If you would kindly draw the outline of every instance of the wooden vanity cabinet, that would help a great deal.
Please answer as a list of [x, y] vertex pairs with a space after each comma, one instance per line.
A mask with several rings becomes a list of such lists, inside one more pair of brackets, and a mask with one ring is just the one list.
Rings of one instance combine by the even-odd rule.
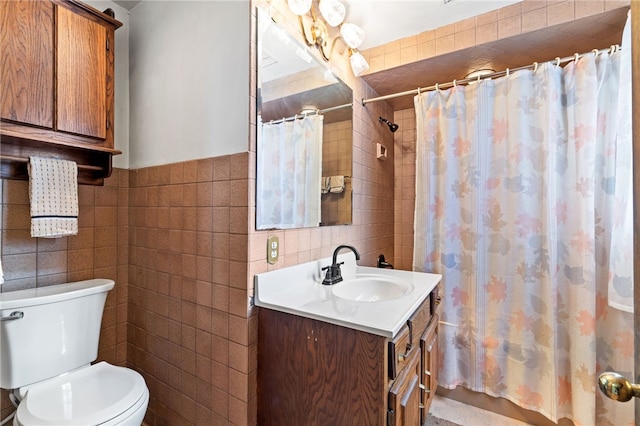
[[14, 178], [25, 178], [26, 164], [29, 155], [42, 155], [73, 160], [79, 163], [79, 180], [98, 181], [111, 173], [111, 156], [121, 152], [114, 149], [114, 33], [122, 24], [108, 15], [76, 0], [17, 0], [0, 3], [0, 130], [2, 142], [2, 160], [1, 177]]
[[389, 391], [388, 413], [387, 426], [401, 426], [420, 425], [422, 416], [420, 408], [422, 398], [421, 387], [421, 359], [419, 350], [414, 350], [412, 347], [411, 354], [408, 356], [406, 365], [402, 372], [393, 383]]
[[439, 364], [438, 359], [439, 355], [438, 336], [438, 323], [439, 317], [437, 313], [432, 316], [429, 325], [420, 339], [421, 356], [422, 356], [421, 364], [422, 368], [420, 373], [423, 386], [421, 389], [421, 412], [422, 418], [426, 420], [430, 406], [436, 391], [438, 383], [438, 372]]
[[405, 326], [392, 338], [385, 337], [265, 308], [258, 308], [258, 425], [300, 424], [309, 425], [344, 425], [417, 426], [425, 423], [428, 413], [428, 407], [437, 387], [437, 339], [438, 317], [432, 310], [431, 298], [436, 297], [433, 292], [410, 317]]

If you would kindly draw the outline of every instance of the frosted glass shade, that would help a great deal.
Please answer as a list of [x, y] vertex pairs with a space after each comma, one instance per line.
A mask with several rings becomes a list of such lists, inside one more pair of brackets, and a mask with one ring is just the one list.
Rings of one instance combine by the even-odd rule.
[[325, 20], [330, 26], [335, 27], [339, 25], [343, 22], [346, 15], [346, 9], [343, 3], [338, 0], [320, 0], [319, 5], [319, 9], [322, 16]]
[[343, 39], [350, 48], [355, 49], [359, 47], [364, 40], [365, 34], [364, 30], [354, 24], [348, 22], [341, 25], [340, 32]]
[[369, 69], [369, 65], [363, 56], [360, 52], [354, 51], [350, 57], [350, 62], [353, 74], [357, 76], [365, 72]]
[[300, 16], [306, 14], [311, 8], [312, 4], [312, 0], [288, 0], [288, 6], [291, 11], [295, 14]]

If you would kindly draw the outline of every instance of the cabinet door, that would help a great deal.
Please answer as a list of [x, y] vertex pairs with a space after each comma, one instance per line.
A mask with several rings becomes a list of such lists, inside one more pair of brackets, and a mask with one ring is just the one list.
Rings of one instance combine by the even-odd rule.
[[0, 1], [0, 117], [7, 120], [52, 129], [53, 123], [54, 46], [54, 7], [50, 1]]
[[421, 410], [422, 414], [422, 422], [421, 424], [425, 422], [428, 415], [429, 407], [437, 389], [438, 383], [437, 377], [439, 364], [438, 359], [439, 354], [438, 345], [438, 324], [439, 318], [437, 314], [432, 316], [427, 328], [421, 338], [420, 344], [422, 357], [421, 380], [422, 386], [422, 393], [421, 400], [422, 406]]
[[107, 28], [95, 21], [58, 5], [57, 12], [57, 95], [56, 103], [57, 119], [57, 130], [102, 139], [107, 137]]
[[420, 353], [417, 348], [413, 348], [407, 359], [407, 363], [398, 377], [394, 382], [389, 392], [389, 399], [388, 426], [414, 426], [420, 424], [420, 400], [421, 396], [420, 387]]

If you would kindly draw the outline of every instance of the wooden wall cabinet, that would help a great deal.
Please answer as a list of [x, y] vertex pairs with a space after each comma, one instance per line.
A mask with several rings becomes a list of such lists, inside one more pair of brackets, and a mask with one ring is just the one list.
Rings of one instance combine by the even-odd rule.
[[121, 153], [114, 146], [114, 33], [122, 24], [108, 15], [76, 0], [19, 0], [0, 3], [0, 136], [3, 150], [0, 177], [26, 179], [26, 163], [30, 155], [52, 156], [77, 161], [79, 168], [79, 182], [99, 184], [111, 173], [111, 156]]
[[414, 313], [395, 337], [389, 338], [265, 308], [258, 308], [258, 425], [302, 424], [309, 425], [346, 425], [415, 426], [424, 424], [437, 386], [437, 367], [438, 291], [438, 286]]

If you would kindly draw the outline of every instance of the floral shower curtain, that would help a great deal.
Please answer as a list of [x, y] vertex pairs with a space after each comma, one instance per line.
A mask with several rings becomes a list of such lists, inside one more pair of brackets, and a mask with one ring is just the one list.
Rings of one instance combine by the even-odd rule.
[[563, 67], [545, 63], [536, 70], [523, 70], [499, 79], [420, 94], [415, 98], [418, 138], [417, 144], [414, 270], [442, 273], [444, 293], [440, 336], [441, 352], [440, 382], [446, 389], [460, 386], [510, 400], [523, 407], [539, 412], [554, 421], [567, 416], [577, 425], [633, 424], [633, 405], [610, 401], [597, 390], [597, 375], [609, 368], [633, 379], [633, 316], [612, 302], [610, 290], [632, 295], [632, 231], [625, 215], [631, 203], [631, 138], [620, 138], [619, 117], [631, 113], [629, 105], [619, 109], [621, 57], [631, 46], [620, 52], [585, 55]]
[[257, 229], [279, 228], [283, 229], [316, 226], [320, 224], [321, 204], [321, 183], [323, 115], [314, 115], [274, 124], [264, 123], [261, 127], [260, 141], [257, 152], [257, 188], [256, 223]]

